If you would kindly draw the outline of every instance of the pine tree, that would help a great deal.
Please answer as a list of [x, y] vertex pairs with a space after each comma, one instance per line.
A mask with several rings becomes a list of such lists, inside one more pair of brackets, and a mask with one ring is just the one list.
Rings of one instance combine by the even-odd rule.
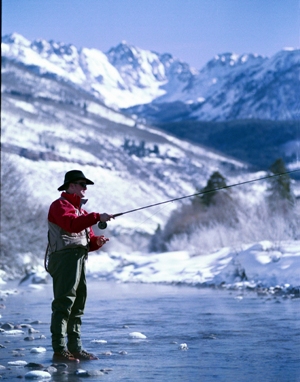
[[[278, 198], [287, 200], [293, 203], [294, 197], [291, 190], [291, 180], [289, 174], [278, 176], [270, 179], [270, 183], [269, 190], [272, 198]], [[272, 174], [281, 174], [287, 172], [284, 161], [280, 157], [271, 165], [270, 170]]]
[[[286, 174], [270, 178], [269, 182], [268, 193], [268, 203], [271, 210], [273, 212], [284, 214], [290, 213], [294, 205], [295, 199], [291, 189], [291, 180], [289, 174]], [[284, 162], [280, 157], [271, 165], [270, 170], [272, 174], [281, 174], [287, 172]]]
[[215, 171], [211, 176], [208, 181], [206, 186], [201, 190], [201, 192], [205, 192], [205, 194], [201, 195], [201, 202], [206, 206], [208, 206], [212, 204], [215, 197], [218, 191], [212, 191], [223, 187], [226, 187], [226, 181], [224, 177], [217, 171]]

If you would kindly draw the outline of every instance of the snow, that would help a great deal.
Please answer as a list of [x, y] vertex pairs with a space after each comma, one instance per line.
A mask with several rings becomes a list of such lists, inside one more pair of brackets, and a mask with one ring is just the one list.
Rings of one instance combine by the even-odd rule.
[[186, 251], [169, 252], [156, 254], [133, 253], [127, 254], [100, 252], [96, 254], [90, 253], [88, 261], [88, 276], [112, 280], [125, 283], [129, 282], [183, 284], [194, 286], [216, 286], [225, 285], [229, 287], [245, 286], [251, 288], [269, 288], [279, 286], [284, 287], [300, 287], [300, 241], [274, 243], [267, 241], [245, 245], [241, 248], [223, 248], [214, 253], [196, 256]]
[[106, 118], [110, 120], [112, 120], [118, 123], [124, 124], [129, 126], [133, 126], [135, 125], [135, 121], [131, 118], [116, 112], [113, 110], [101, 105], [91, 102], [87, 107], [87, 111], [98, 115], [101, 117]]
[[[179, 284], [194, 287], [219, 287], [231, 289], [240, 289], [245, 288], [253, 290], [260, 290], [265, 289], [271, 291], [277, 288], [284, 291], [291, 292], [300, 287], [300, 241], [286, 241], [278, 243], [267, 241], [252, 243], [236, 248], [224, 247], [213, 253], [196, 256], [187, 251], [180, 251], [146, 254], [141, 252], [127, 253], [109, 253], [102, 250], [90, 253], [87, 262], [87, 278], [95, 278], [123, 283], [146, 283]], [[24, 288], [42, 282], [48, 277], [41, 265], [36, 271], [21, 284]], [[5, 293], [5, 284], [3, 271], [0, 280], [0, 295]], [[13, 331], [7, 331], [2, 334], [12, 334]]]
[[14, 103], [15, 106], [24, 110], [30, 113], [37, 113], [37, 111], [31, 101], [29, 104], [29, 102], [19, 101], [16, 100]]

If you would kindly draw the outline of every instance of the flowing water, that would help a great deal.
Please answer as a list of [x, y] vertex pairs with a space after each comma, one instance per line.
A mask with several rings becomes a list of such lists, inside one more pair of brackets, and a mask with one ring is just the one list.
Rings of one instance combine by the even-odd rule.
[[[178, 286], [135, 284], [118, 284], [88, 279], [88, 299], [82, 329], [84, 348], [98, 355], [99, 361], [91, 361], [69, 366], [69, 374], [53, 375], [51, 381], [128, 381], [138, 381], [209, 382], [214, 381], [235, 382], [300, 382], [300, 298], [257, 296], [254, 292], [243, 293]], [[6, 347], [0, 350], [0, 365], [6, 366], [5, 370], [0, 370], [3, 380], [16, 381], [29, 370], [23, 367], [7, 367], [7, 362], [21, 359], [50, 366], [52, 354], [49, 331], [50, 311], [52, 295], [51, 285], [47, 285], [41, 290], [36, 290], [21, 288], [18, 294], [9, 296], [4, 303], [7, 308], [0, 310], [2, 315], [1, 322], [26, 323], [39, 320], [43, 323], [31, 325], [40, 332], [33, 341], [24, 341], [25, 335], [17, 336], [0, 335], [0, 343]], [[73, 373], [79, 367], [86, 370], [106, 369], [106, 375], [86, 378], [77, 376]], [[39, 346], [45, 347], [47, 351], [40, 354], [32, 354], [29, 349]], [[148, 338], [140, 339], [129, 337], [132, 332], [143, 333]], [[47, 339], [39, 339], [39, 334], [44, 334]], [[18, 351], [17, 357], [12, 355], [12, 351]]]

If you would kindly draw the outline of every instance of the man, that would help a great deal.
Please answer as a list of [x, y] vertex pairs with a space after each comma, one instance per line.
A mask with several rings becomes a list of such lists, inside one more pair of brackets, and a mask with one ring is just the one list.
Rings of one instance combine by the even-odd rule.
[[54, 299], [52, 303], [51, 331], [52, 335], [52, 345], [54, 352], [53, 359], [57, 361], [67, 361], [94, 360], [98, 358], [82, 349], [80, 329], [81, 325], [81, 318], [84, 313], [85, 304], [87, 293], [85, 271], [85, 263], [88, 253], [102, 247], [109, 239], [102, 236], [96, 236], [93, 231], [92, 226], [98, 222], [108, 222], [113, 216], [106, 213], [87, 213], [81, 206], [86, 202], [84, 198], [87, 185], [94, 185], [92, 181], [86, 178], [82, 171], [73, 170], [66, 173], [63, 185], [57, 189], [63, 191], [60, 198], [56, 200], [51, 204], [48, 215], [48, 232], [47, 269], [53, 279], [53, 287]]

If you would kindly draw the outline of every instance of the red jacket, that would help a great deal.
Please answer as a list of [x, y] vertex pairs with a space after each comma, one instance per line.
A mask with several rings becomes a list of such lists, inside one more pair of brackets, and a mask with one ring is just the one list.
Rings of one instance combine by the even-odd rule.
[[[89, 251], [93, 251], [98, 249], [101, 247], [96, 243], [98, 236], [95, 236], [91, 226], [100, 221], [100, 214], [95, 212], [89, 213], [81, 208], [81, 198], [75, 194], [70, 194], [62, 191], [61, 197], [65, 199], [58, 199], [53, 202], [50, 207], [48, 215], [48, 220], [52, 223], [56, 224], [64, 230], [68, 232], [74, 233], [78, 233], [86, 229], [86, 228], [90, 228], [90, 240]], [[79, 217], [76, 210], [79, 210], [81, 214]]]

